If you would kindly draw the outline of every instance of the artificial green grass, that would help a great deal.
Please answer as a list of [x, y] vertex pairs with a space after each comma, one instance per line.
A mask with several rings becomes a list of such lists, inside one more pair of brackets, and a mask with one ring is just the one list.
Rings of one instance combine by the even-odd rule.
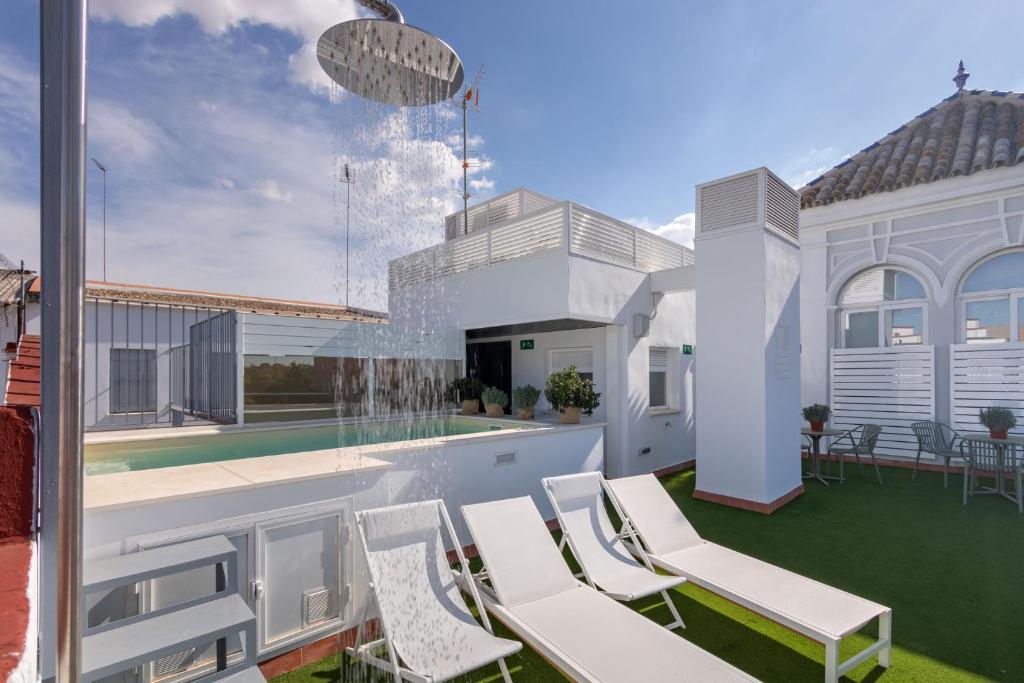
[[[977, 497], [965, 508], [961, 503], [961, 477], [952, 475], [949, 489], [943, 489], [941, 474], [922, 472], [912, 481], [909, 469], [883, 468], [884, 486], [878, 485], [869, 469], [862, 479], [853, 467], [847, 482], [827, 488], [812, 480], [806, 483], [807, 492], [769, 517], [692, 499], [695, 475], [692, 470], [662, 478], [663, 484], [705, 538], [893, 608], [893, 667], [885, 671], [872, 659], [850, 672], [843, 680], [922, 681], [1021, 680], [1024, 675], [1024, 518], [1009, 501], [995, 497]], [[824, 676], [823, 646], [688, 583], [672, 594], [687, 627], [680, 635], [763, 681], [822, 681]], [[538, 655], [527, 647], [507, 661], [514, 681], [564, 680]], [[326, 682], [340, 680], [338, 655], [274, 679], [275, 683]], [[630, 605], [661, 624], [672, 619], [658, 596]], [[844, 659], [872, 642], [876, 629], [873, 623], [856, 636], [843, 640]], [[495, 665], [465, 678], [468, 682], [501, 680]], [[360, 671], [349, 680], [391, 680]], [[498, 635], [515, 638], [496, 623]]]

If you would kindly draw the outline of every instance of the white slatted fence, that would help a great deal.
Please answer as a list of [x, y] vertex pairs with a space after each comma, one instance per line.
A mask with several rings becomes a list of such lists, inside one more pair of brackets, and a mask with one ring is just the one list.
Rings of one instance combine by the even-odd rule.
[[950, 365], [951, 371], [950, 394], [954, 426], [958, 431], [975, 432], [984, 432], [985, 428], [978, 421], [979, 410], [989, 406], [1001, 406], [1011, 409], [1016, 416], [1018, 425], [1012, 433], [1024, 436], [1024, 343], [1002, 343], [998, 344], [962, 344], [950, 346]]
[[[935, 413], [935, 366], [933, 345], [896, 348], [835, 349], [830, 352], [830, 404], [834, 412], [829, 426], [836, 429], [848, 429], [864, 423], [879, 424], [883, 429], [876, 452], [880, 456], [913, 457], [917, 453], [917, 442], [910, 428], [911, 423], [921, 420], [933, 420]], [[922, 453], [922, 458], [931, 457]]]

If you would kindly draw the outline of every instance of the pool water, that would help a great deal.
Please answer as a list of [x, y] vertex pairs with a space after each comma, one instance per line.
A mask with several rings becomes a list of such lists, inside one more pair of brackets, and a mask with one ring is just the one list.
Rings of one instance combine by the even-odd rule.
[[485, 420], [454, 417], [432, 417], [310, 427], [248, 431], [210, 435], [175, 437], [124, 442], [87, 444], [85, 448], [85, 474], [91, 475], [160, 468], [282, 454], [485, 432], [519, 427], [505, 423], [493, 423]]

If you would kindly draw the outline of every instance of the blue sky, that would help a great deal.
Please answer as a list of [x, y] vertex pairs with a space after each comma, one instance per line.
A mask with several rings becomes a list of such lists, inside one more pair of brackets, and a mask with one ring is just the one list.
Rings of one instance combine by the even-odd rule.
[[[960, 57], [973, 74], [968, 87], [1024, 91], [1024, 78], [1012, 27], [1024, 25], [1024, 3], [839, 2], [670, 2], [630, 3], [439, 0], [402, 3], [407, 21], [437, 34], [456, 48], [471, 75], [486, 64], [479, 112], [471, 118], [471, 131], [491, 162], [472, 176], [480, 197], [525, 185], [554, 197], [571, 199], [685, 242], [689, 234], [695, 183], [765, 164], [795, 185], [810, 179], [954, 92], [951, 78]], [[352, 304], [380, 308], [386, 303], [386, 260], [440, 239], [442, 215], [455, 207], [458, 180], [456, 122], [443, 111], [401, 114], [331, 96], [308, 50], [324, 27], [355, 15], [351, 0], [150, 0], [93, 0], [90, 40], [90, 152], [111, 168], [108, 210], [108, 280], [338, 302], [343, 278], [337, 163], [348, 160], [356, 169]], [[38, 265], [38, 9], [29, 0], [5, 0], [0, 15], [0, 253]], [[88, 276], [100, 278], [100, 176], [90, 167]]]

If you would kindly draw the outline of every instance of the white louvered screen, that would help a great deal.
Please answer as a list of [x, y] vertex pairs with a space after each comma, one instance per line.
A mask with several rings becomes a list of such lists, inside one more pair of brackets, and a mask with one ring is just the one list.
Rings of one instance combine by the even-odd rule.
[[492, 225], [518, 217], [520, 214], [520, 200], [519, 193], [515, 193], [497, 198], [487, 203], [488, 209], [488, 225]]
[[529, 214], [544, 208], [561, 203], [556, 200], [550, 198], [528, 190], [523, 190], [523, 209], [524, 215]]
[[1017, 418], [1017, 427], [1011, 432], [1017, 436], [1024, 435], [1024, 343], [1003, 343], [999, 344], [966, 344], [950, 345], [952, 426], [959, 431], [985, 432], [985, 428], [977, 422], [980, 409], [990, 406], [1002, 406], [1010, 409]]
[[[934, 420], [935, 411], [934, 346], [915, 346], [899, 348], [835, 349], [830, 352], [830, 404], [834, 413], [829, 426], [836, 429], [848, 429], [867, 423], [880, 425], [883, 429], [876, 451], [877, 455], [904, 457], [915, 457], [917, 450], [917, 441], [910, 428], [911, 423], [922, 420]], [[932, 457], [922, 453], [922, 458]]]
[[759, 219], [759, 173], [755, 171], [749, 173], [721, 181], [701, 185], [698, 194], [699, 207], [698, 234], [704, 234], [721, 229], [757, 223]]
[[506, 225], [493, 228], [490, 233], [491, 245], [491, 263], [499, 262], [521, 257], [561, 246], [563, 242], [563, 211], [561, 207], [554, 208]]
[[445, 218], [445, 240], [451, 240], [456, 238], [460, 233], [461, 220], [459, 214], [453, 214]]
[[488, 261], [488, 233], [481, 233], [439, 245], [436, 258], [436, 271], [439, 276], [446, 276], [486, 265]]
[[642, 271], [649, 272], [679, 267], [686, 265], [685, 248], [681, 245], [643, 230], [635, 232], [636, 245], [635, 249], [636, 255], [635, 266]]
[[560, 349], [551, 350], [550, 355], [550, 372], [555, 372], [563, 370], [573, 364], [580, 373], [593, 373], [593, 350], [590, 346], [582, 348]]
[[634, 229], [615, 220], [579, 206], [571, 205], [571, 213], [570, 248], [575, 253], [587, 255], [632, 267], [635, 263], [635, 250]]
[[664, 371], [668, 372], [669, 362], [668, 349], [664, 348], [652, 347], [649, 350], [649, 369], [651, 372]]
[[469, 233], [484, 229], [488, 226], [488, 206], [486, 203], [469, 208], [468, 212], [469, 228]]
[[770, 172], [766, 172], [766, 185], [765, 210], [766, 222], [777, 230], [795, 241], [799, 240], [799, 223], [800, 201], [799, 195], [790, 187]]

